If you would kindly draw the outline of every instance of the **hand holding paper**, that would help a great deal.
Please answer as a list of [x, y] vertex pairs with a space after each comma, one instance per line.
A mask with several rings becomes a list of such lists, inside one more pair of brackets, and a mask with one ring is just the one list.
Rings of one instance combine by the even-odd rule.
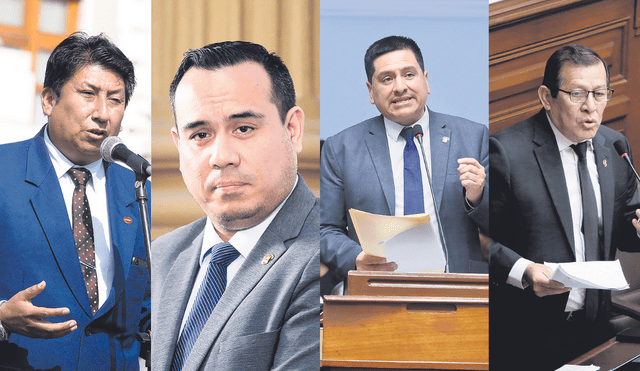
[[545, 265], [550, 267], [554, 271], [551, 279], [563, 283], [566, 287], [579, 288], [614, 290], [623, 290], [630, 287], [624, 276], [619, 260], [615, 261], [598, 261], [565, 263], [549, 263], [545, 262]]

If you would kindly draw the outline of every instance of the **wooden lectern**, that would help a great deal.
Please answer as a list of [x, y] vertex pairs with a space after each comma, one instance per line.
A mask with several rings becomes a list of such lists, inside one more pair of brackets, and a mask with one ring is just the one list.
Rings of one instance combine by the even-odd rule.
[[364, 272], [350, 271], [348, 279], [348, 296], [324, 296], [323, 322], [322, 366], [341, 368], [436, 369], [444, 370], [489, 370], [488, 349], [488, 320], [489, 298], [488, 275], [481, 274]]

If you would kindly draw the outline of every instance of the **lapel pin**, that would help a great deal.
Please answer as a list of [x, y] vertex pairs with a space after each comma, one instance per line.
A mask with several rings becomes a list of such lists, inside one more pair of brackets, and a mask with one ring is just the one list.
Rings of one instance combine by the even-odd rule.
[[603, 163], [604, 167], [607, 167], [608, 165], [608, 163], [606, 159], [603, 159]]
[[129, 217], [124, 217], [123, 220], [126, 224], [132, 224], [132, 219]]
[[442, 142], [446, 144], [450, 139], [449, 137], [445, 136], [442, 138]]
[[268, 254], [264, 256], [261, 262], [262, 265], [267, 265], [273, 258], [274, 260], [274, 255], [272, 254]]

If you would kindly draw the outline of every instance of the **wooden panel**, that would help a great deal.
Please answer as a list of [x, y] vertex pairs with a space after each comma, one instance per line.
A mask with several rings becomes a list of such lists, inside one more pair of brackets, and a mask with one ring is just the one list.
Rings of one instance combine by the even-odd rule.
[[488, 274], [458, 274], [454, 273], [446, 274], [411, 273], [381, 272], [372, 272], [350, 271], [348, 278], [349, 295], [392, 296], [446, 297], [475, 298], [489, 298]]
[[526, 0], [505, 0], [490, 5], [490, 109], [489, 130], [493, 133], [531, 116], [542, 108], [537, 96], [537, 89], [541, 83], [546, 61], [551, 54], [561, 46], [575, 43], [589, 46], [601, 55], [609, 66], [611, 74], [611, 87], [616, 91], [604, 112], [603, 123], [613, 129], [624, 133], [631, 143], [632, 152], [640, 152], [640, 129], [636, 124], [640, 119], [640, 71], [637, 67], [640, 56], [640, 39], [638, 35], [638, 0]]
[[227, 0], [221, 1], [153, 0], [152, 25], [152, 92], [152, 163], [154, 168], [152, 199], [152, 234], [154, 238], [203, 216], [203, 212], [191, 197], [183, 183], [178, 167], [178, 153], [171, 138], [170, 131], [174, 124], [168, 94], [170, 84], [185, 51], [190, 48], [198, 48], [210, 43], [228, 40], [242, 40], [260, 43], [283, 58], [292, 75], [296, 89], [298, 105], [302, 107], [306, 115], [303, 151], [298, 155], [299, 171], [315, 194], [319, 195], [319, 82], [319, 0], [296, 1], [288, 0]]
[[348, 295], [344, 296], [325, 296], [324, 307], [322, 362], [323, 366], [388, 368], [451, 369], [488, 369], [488, 298], [437, 298], [415, 297], [386, 297]]

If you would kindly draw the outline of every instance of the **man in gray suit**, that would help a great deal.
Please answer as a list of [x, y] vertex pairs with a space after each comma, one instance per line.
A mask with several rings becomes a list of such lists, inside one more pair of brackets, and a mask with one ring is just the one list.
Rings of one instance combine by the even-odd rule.
[[[441, 224], [449, 254], [450, 272], [488, 272], [488, 265], [482, 255], [479, 239], [478, 228], [486, 233], [488, 222], [488, 202], [485, 169], [488, 165], [488, 130], [486, 126], [462, 118], [434, 112], [426, 107], [427, 96], [430, 92], [421, 51], [412, 39], [399, 36], [390, 36], [377, 41], [370, 46], [365, 55], [365, 65], [371, 102], [382, 114], [348, 128], [325, 141], [321, 157], [321, 260], [340, 279], [346, 278], [348, 270], [396, 270], [398, 265], [385, 259], [365, 254], [359, 244], [348, 210], [352, 208], [379, 215], [407, 215], [417, 205], [432, 216], [433, 222]], [[420, 145], [413, 134], [411, 142], [402, 137], [405, 129], [419, 124], [423, 127], [424, 144], [433, 180], [433, 192], [439, 208], [441, 220], [435, 220], [435, 209], [422, 159], [417, 166], [424, 186], [414, 198], [407, 198], [407, 179], [403, 177], [403, 168], [407, 168], [407, 147]]]
[[186, 186], [208, 216], [156, 239], [153, 244], [154, 261], [152, 267], [152, 370], [319, 370], [319, 218], [315, 197], [297, 173], [297, 153], [301, 152], [305, 113], [295, 103], [295, 93], [291, 76], [280, 58], [259, 45], [246, 42], [221, 42], [187, 52], [171, 85], [170, 94], [176, 125], [171, 132], [180, 155], [180, 167]]

